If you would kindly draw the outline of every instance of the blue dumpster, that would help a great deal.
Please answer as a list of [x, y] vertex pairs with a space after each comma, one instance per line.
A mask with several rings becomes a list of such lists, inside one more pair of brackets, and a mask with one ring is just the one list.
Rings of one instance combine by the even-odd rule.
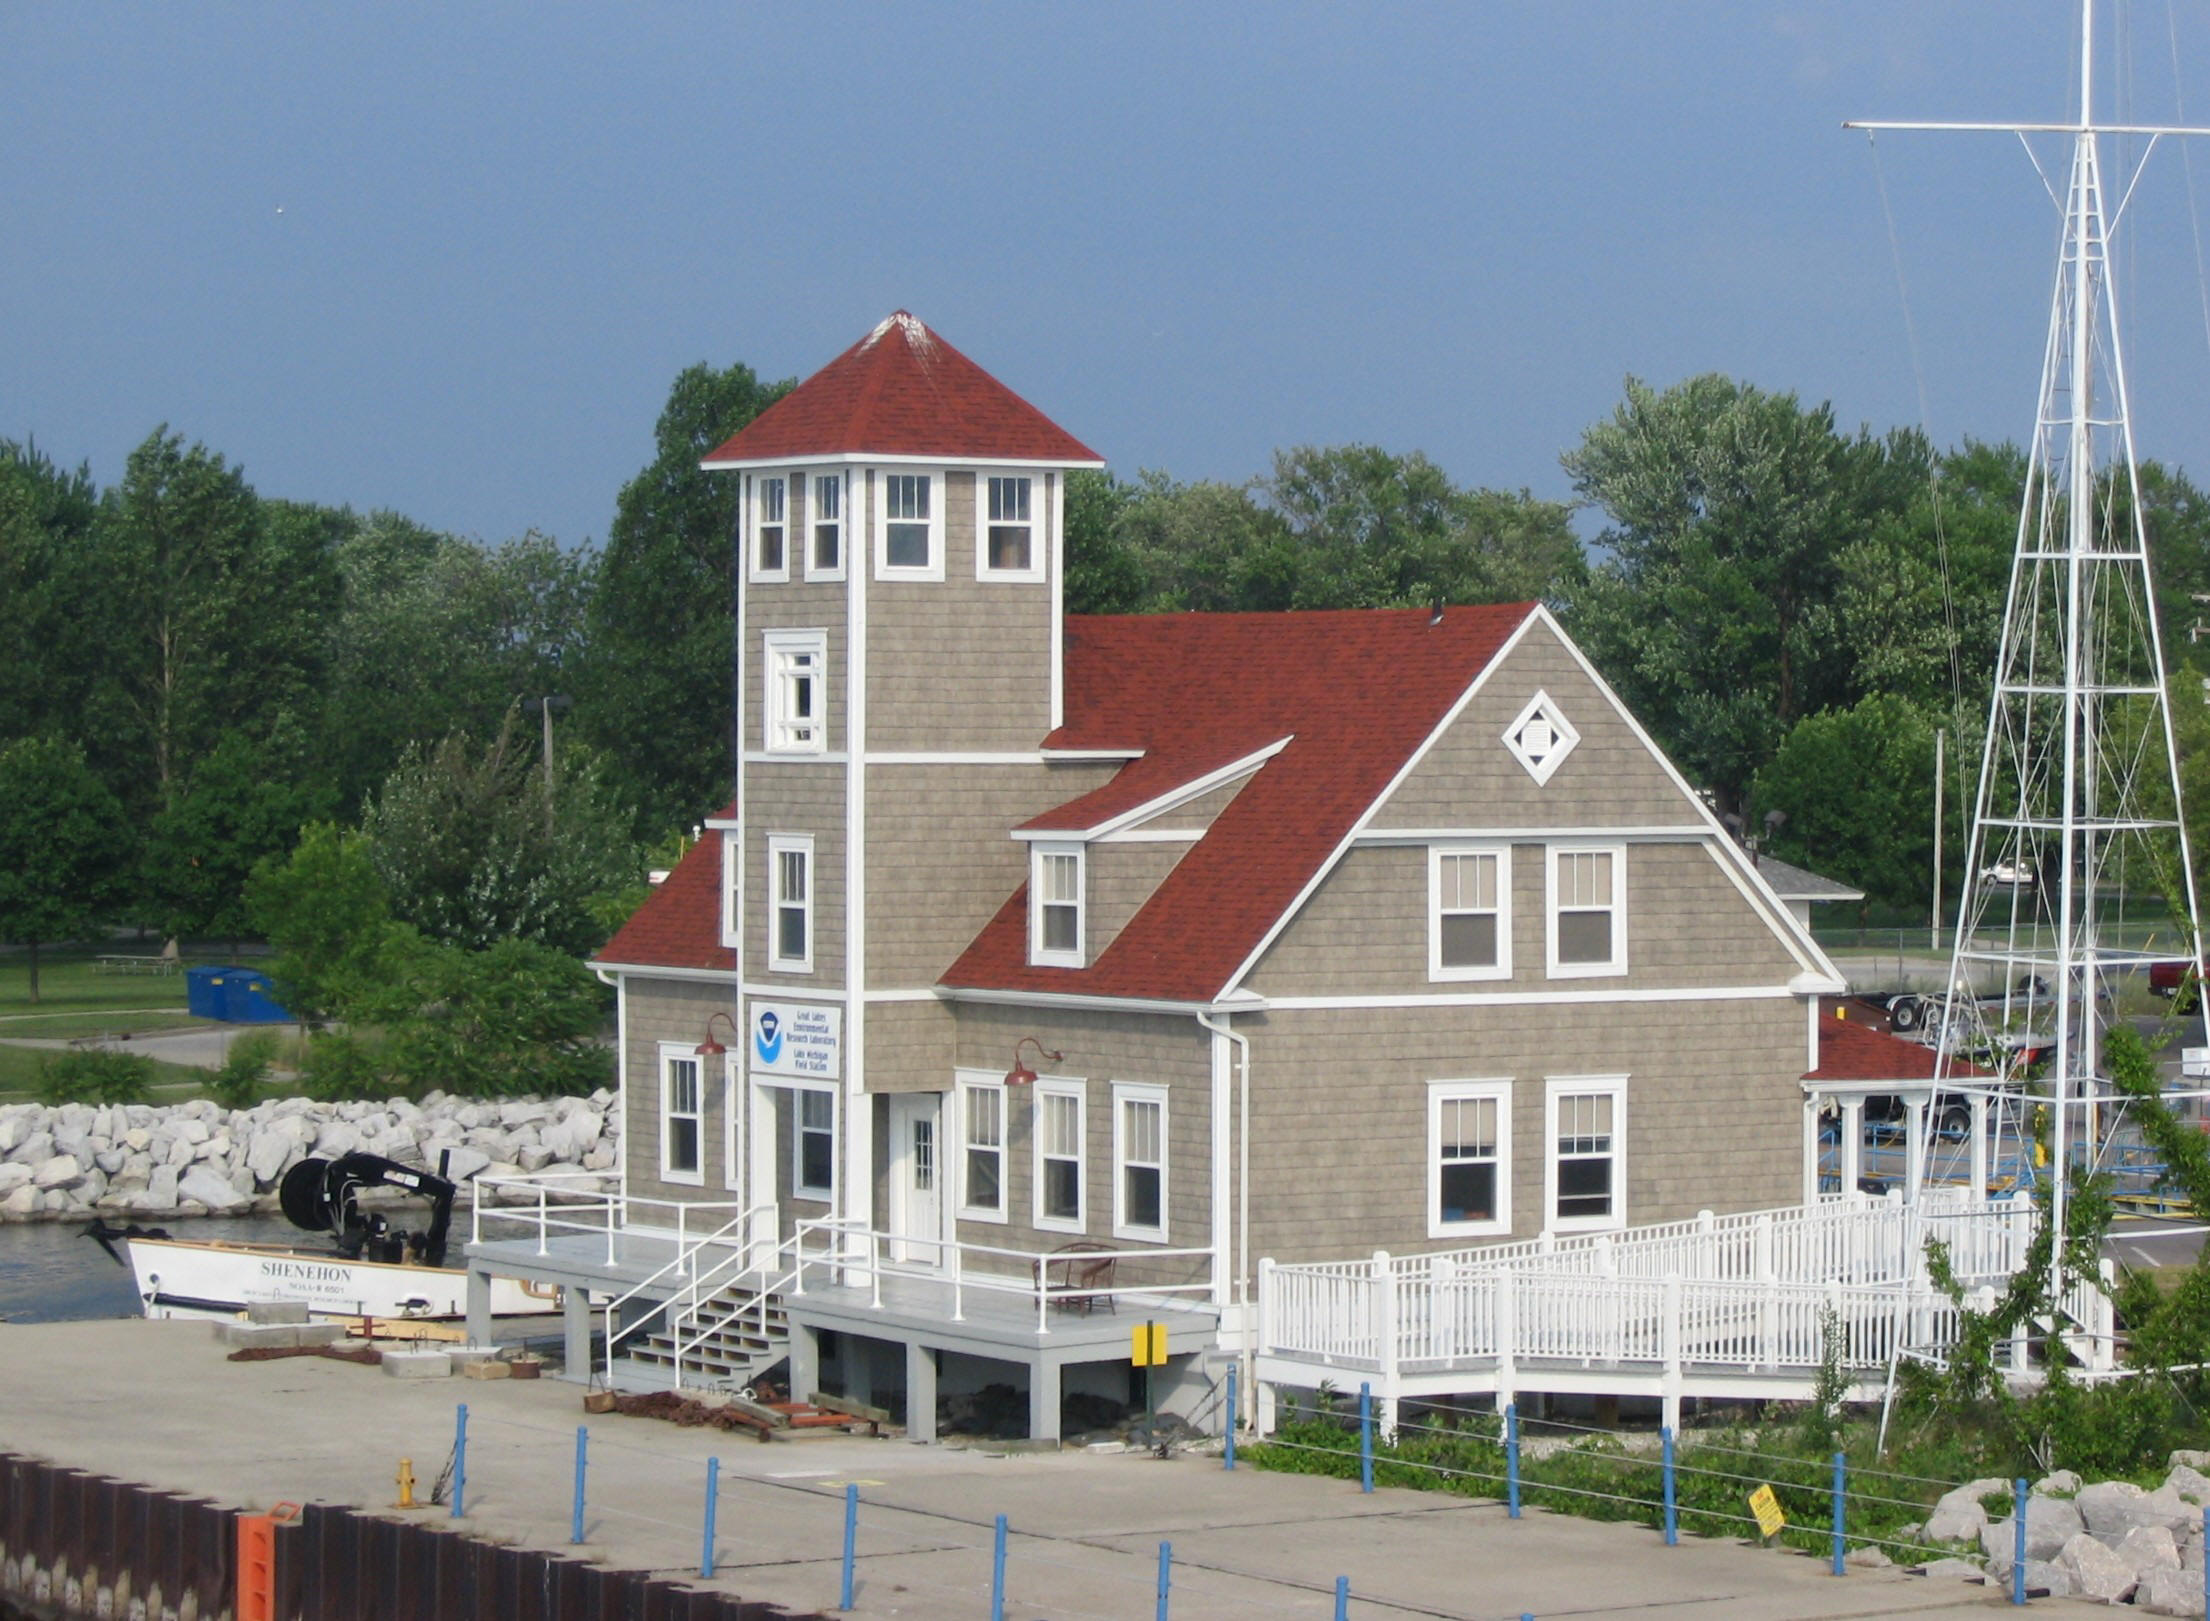
[[231, 967], [224, 971], [224, 1020], [236, 1023], [282, 1023], [291, 1021], [290, 1013], [274, 999], [270, 982], [264, 974], [250, 969]]
[[226, 995], [226, 977], [234, 970], [217, 966], [204, 966], [187, 969], [187, 1011], [194, 1017], [216, 1020], [227, 1020]]
[[257, 971], [233, 965], [196, 967], [187, 971], [187, 1011], [195, 1017], [234, 1023], [289, 1023], [293, 1016], [274, 999], [267, 976]]

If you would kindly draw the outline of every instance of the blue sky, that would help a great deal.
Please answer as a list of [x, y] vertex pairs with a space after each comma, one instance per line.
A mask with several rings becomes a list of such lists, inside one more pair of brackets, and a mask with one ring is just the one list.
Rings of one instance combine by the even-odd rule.
[[[2027, 433], [2046, 317], [2056, 216], [2012, 138], [1884, 135], [1876, 162], [1843, 117], [2066, 117], [2078, 24], [2065, 0], [1871, 0], [1820, 4], [1142, 5], [469, 5], [12, 6], [0, 82], [0, 431], [112, 480], [130, 448], [160, 421], [229, 455], [266, 495], [395, 507], [431, 524], [496, 540], [534, 526], [570, 543], [602, 537], [676, 370], [699, 359], [801, 376], [904, 305], [1129, 472], [1246, 479], [1281, 445], [1359, 441], [1427, 452], [1459, 481], [1568, 496], [1557, 455], [1616, 404], [1627, 372], [1661, 384], [1712, 369], [1833, 403], [1846, 425], [1919, 422], [1943, 442]], [[2210, 334], [2185, 162], [2167, 143], [2134, 198], [2122, 274], [2142, 449], [2210, 477]], [[2143, 120], [2210, 115], [2210, 4], [2117, 6], [2099, 44], [2111, 109]], [[1919, 361], [1915, 370], [1878, 182], [1892, 202]], [[2193, 153], [2195, 212], [2210, 212], [2210, 141]]]

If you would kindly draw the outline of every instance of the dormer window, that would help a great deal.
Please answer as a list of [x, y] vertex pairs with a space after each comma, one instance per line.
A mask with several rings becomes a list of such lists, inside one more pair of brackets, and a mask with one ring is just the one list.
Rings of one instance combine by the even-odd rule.
[[822, 753], [826, 743], [826, 633], [817, 631], [769, 631], [764, 633], [763, 737], [766, 750], [777, 753]]
[[786, 516], [787, 480], [780, 476], [758, 478], [756, 483], [753, 514], [752, 575], [756, 581], [786, 581], [789, 576], [786, 543], [788, 528]]
[[877, 533], [877, 574], [884, 578], [943, 579], [943, 566], [939, 477], [932, 473], [887, 472], [882, 475], [882, 495]]
[[841, 473], [814, 476], [812, 484], [812, 543], [807, 562], [808, 579], [842, 578], [844, 571], [844, 479]]
[[1032, 853], [1031, 896], [1031, 964], [1041, 966], [1083, 967], [1085, 963], [1084, 851], [1081, 845], [1039, 846]]
[[1035, 480], [1028, 476], [978, 476], [977, 578], [1039, 580], [1043, 577], [1035, 511]]

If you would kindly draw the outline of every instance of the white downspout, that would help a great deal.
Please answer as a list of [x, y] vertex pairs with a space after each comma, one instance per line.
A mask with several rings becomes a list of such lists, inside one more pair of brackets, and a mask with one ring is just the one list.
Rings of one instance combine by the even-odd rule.
[[1256, 1324], [1249, 1293], [1249, 1217], [1248, 1213], [1250, 1149], [1250, 1041], [1225, 1020], [1216, 1023], [1210, 1014], [1200, 1010], [1195, 1016], [1201, 1027], [1232, 1042], [1238, 1048], [1235, 1247], [1235, 1287], [1241, 1322], [1240, 1378], [1239, 1405], [1246, 1412], [1256, 1411], [1254, 1385]]

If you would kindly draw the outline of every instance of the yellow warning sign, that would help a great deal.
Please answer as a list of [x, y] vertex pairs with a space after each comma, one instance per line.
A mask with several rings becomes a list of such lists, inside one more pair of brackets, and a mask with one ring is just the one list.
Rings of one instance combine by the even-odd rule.
[[1140, 1367], [1165, 1365], [1167, 1361], [1167, 1330], [1164, 1324], [1146, 1323], [1132, 1328], [1131, 1364]]
[[1762, 1484], [1748, 1496], [1748, 1505], [1759, 1526], [1762, 1537], [1772, 1537], [1786, 1525], [1786, 1519], [1771, 1486]]

